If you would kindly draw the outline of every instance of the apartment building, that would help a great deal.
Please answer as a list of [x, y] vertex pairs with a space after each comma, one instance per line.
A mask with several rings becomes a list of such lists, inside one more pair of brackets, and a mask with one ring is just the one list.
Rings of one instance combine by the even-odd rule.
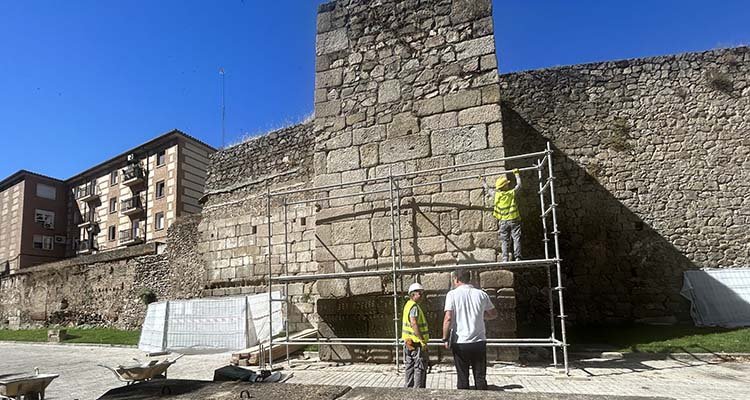
[[40, 264], [65, 258], [68, 243], [66, 227], [67, 211], [67, 187], [63, 181], [28, 171], [21, 170], [0, 182], [0, 273], [14, 271], [23, 266]]
[[[148, 242], [166, 240], [167, 229], [179, 216], [200, 212], [199, 198], [203, 195], [209, 156], [216, 149], [178, 130], [173, 130], [84, 171], [64, 181], [54, 179], [25, 171], [20, 171], [0, 183], [0, 273], [6, 264], [9, 273], [21, 268], [68, 257], [115, 249]], [[49, 236], [53, 242], [50, 249]]]

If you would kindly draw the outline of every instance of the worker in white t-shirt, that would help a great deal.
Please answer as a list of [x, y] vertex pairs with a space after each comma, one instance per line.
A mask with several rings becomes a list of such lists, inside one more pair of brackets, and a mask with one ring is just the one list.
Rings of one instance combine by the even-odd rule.
[[470, 283], [470, 274], [468, 270], [459, 269], [451, 273], [453, 289], [447, 293], [444, 306], [445, 313], [443, 325], [443, 340], [446, 348], [452, 349], [454, 364], [457, 370], [457, 389], [469, 389], [469, 368], [472, 368], [476, 390], [487, 390], [486, 373], [486, 333], [484, 321], [496, 319], [498, 314], [488, 295], [484, 291], [474, 288]]

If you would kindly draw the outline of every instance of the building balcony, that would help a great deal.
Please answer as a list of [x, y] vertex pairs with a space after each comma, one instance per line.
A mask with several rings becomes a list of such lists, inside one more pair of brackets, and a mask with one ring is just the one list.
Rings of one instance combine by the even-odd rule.
[[78, 224], [79, 229], [80, 228], [84, 228], [93, 227], [99, 224], [98, 217], [94, 214], [83, 214], [81, 220]]
[[120, 245], [130, 245], [142, 243], [144, 241], [142, 237], [138, 228], [135, 227], [133, 228], [119, 231], [119, 241]]
[[80, 255], [85, 254], [89, 254], [96, 250], [97, 250], [96, 246], [93, 240], [92, 239], [89, 239], [81, 241], [78, 244], [77, 253]]
[[145, 181], [145, 174], [143, 169], [139, 164], [134, 164], [128, 166], [122, 170], [123, 178], [122, 184], [126, 186], [132, 186], [140, 184]]
[[140, 196], [135, 196], [121, 201], [121, 206], [120, 210], [123, 215], [132, 216], [142, 213], [144, 210]]
[[99, 197], [98, 191], [95, 182], [92, 182], [85, 185], [76, 188], [75, 199], [84, 202], [91, 202], [97, 200]]

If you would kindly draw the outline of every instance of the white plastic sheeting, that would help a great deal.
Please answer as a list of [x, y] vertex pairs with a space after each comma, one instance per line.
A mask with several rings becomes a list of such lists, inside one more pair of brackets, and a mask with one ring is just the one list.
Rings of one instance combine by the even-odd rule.
[[680, 293], [691, 301], [691, 314], [696, 326], [710, 326], [733, 327], [750, 326], [750, 269], [744, 268], [735, 268], [731, 269], [709, 269], [685, 272], [683, 287]]
[[[149, 304], [142, 330], [138, 349], [147, 352], [157, 352], [168, 351], [186, 354], [220, 352], [247, 348], [269, 340], [270, 336], [280, 333], [282, 329], [281, 302], [275, 300], [272, 304], [272, 311], [269, 312], [269, 294], [257, 294], [259, 295], [167, 301]], [[280, 292], [273, 292], [271, 296], [275, 299], [282, 299]]]

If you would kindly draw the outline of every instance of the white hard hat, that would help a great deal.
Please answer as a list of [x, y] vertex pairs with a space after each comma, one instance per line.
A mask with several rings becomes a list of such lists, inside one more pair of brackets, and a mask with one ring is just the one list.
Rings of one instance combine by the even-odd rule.
[[415, 291], [423, 291], [424, 289], [424, 287], [419, 283], [414, 283], [410, 285], [408, 289], [408, 293], [411, 293]]

